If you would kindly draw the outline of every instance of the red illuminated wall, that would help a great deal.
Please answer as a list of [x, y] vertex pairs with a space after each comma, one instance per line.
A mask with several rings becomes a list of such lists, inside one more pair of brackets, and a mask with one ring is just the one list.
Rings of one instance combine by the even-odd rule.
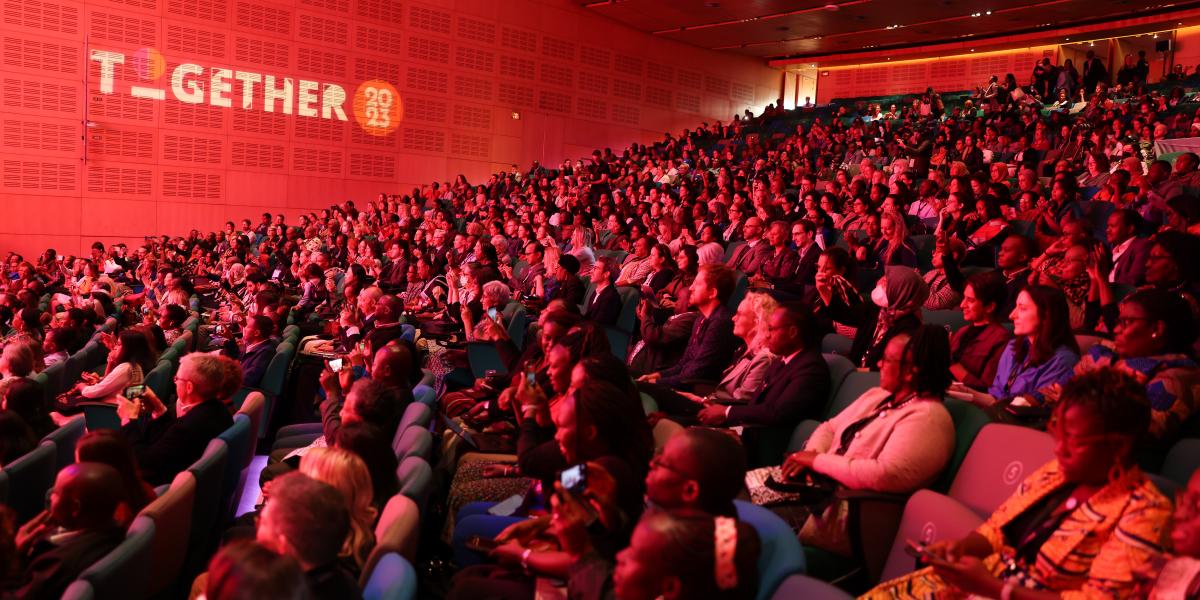
[[[564, 0], [481, 0], [421, 3], [393, 0], [103, 0], [89, 1], [3, 0], [0, 31], [4, 59], [0, 63], [0, 250], [14, 249], [29, 256], [49, 246], [73, 254], [94, 241], [134, 243], [147, 234], [216, 228], [227, 219], [256, 218], [262, 211], [297, 213], [347, 198], [361, 199], [462, 173], [479, 182], [492, 172], [536, 160], [550, 164], [589, 153], [593, 148], [659, 140], [663, 134], [775, 101], [779, 73], [755, 61], [666, 42], [605, 21]], [[250, 109], [241, 108], [241, 91], [234, 85], [231, 108], [180, 102], [170, 89], [169, 74], [181, 63], [195, 63], [208, 71], [217, 68], [339, 85], [351, 96], [362, 81], [380, 79], [397, 88], [404, 116], [392, 134], [373, 137], [360, 127], [347, 100], [348, 121], [265, 112], [258, 97]], [[116, 67], [112, 93], [101, 92], [101, 63], [88, 59], [94, 51], [119, 52], [126, 62]], [[146, 75], [148, 48], [165, 56], [165, 74], [157, 79]], [[165, 88], [164, 101], [132, 97], [131, 85]]]

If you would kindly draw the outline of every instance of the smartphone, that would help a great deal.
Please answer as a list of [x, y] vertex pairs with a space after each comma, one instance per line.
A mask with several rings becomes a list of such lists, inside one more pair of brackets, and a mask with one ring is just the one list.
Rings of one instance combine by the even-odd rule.
[[329, 366], [332, 371], [336, 373], [336, 372], [340, 371], [343, 365], [343, 361], [340, 357], [336, 359], [329, 360]]
[[131, 400], [140, 397], [144, 393], [146, 385], [133, 385], [125, 388], [124, 393], [124, 397]]
[[525, 498], [522, 494], [515, 494], [488, 509], [488, 513], [495, 516], [513, 516], [516, 511], [524, 504]]
[[493, 539], [479, 536], [473, 536], [467, 539], [465, 544], [468, 549], [483, 553], [488, 553], [492, 550], [500, 545], [500, 543]]
[[560, 475], [560, 482], [567, 491], [574, 493], [581, 493], [586, 489], [587, 483], [587, 474], [586, 463], [580, 463], [564, 470]]
[[496, 321], [497, 319], [498, 312], [495, 307], [491, 307], [487, 311], [488, 316], [491, 320]]
[[925, 564], [942, 563], [946, 562], [942, 558], [929, 552], [926, 548], [925, 544], [921, 543], [917, 543], [911, 540], [907, 540], [904, 550], [907, 554], [919, 560]]
[[65, 258], [64, 255], [57, 255], [56, 258], [57, 261], [64, 261]]
[[537, 385], [536, 376], [536, 372], [531, 370], [526, 372], [526, 380], [529, 385]]

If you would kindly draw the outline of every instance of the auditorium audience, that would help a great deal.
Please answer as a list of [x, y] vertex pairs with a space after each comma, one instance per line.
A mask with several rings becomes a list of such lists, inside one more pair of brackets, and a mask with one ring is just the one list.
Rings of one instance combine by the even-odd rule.
[[[1057, 459], [1033, 474], [973, 535], [932, 545], [933, 567], [883, 585], [867, 597], [1176, 597], [1197, 579], [1191, 529], [1196, 481], [1178, 498], [1173, 554], [1161, 556], [1170, 504], [1135, 466], [1156, 467], [1177, 439], [1196, 431], [1199, 208], [1200, 162], [1192, 152], [1155, 158], [1156, 141], [1193, 134], [1191, 97], [1181, 89], [1149, 94], [1132, 56], [1112, 89], [1103, 62], [1090, 55], [1079, 73], [1040, 60], [1029, 86], [998, 74], [976, 101], [930, 90], [905, 102], [869, 101], [752, 114], [555, 165], [520, 166], [473, 184], [465, 176], [307, 212], [226, 223], [223, 231], [146, 238], [138, 248], [97, 242], [79, 259], [48, 250], [33, 263], [13, 254], [0, 267], [0, 464], [8, 465], [85, 408], [88, 433], [76, 444], [76, 464], [60, 470], [48, 511], [20, 529], [0, 511], [0, 597], [57, 597], [74, 577], [119, 542], [122, 527], [230, 426], [248, 388], [263, 387], [277, 349], [300, 348], [260, 420], [271, 440], [281, 425], [304, 420], [269, 451], [255, 544], [228, 545], [210, 563], [209, 598], [359, 597], [357, 579], [374, 545], [375, 520], [400, 489], [421, 503], [421, 529], [443, 528], [445, 544], [422, 540], [421, 591], [458, 597], [532, 597], [537, 577], [562, 581], [570, 598], [751, 598], [761, 591], [756, 559], [775, 550], [734, 517], [747, 464], [850, 489], [907, 494], [931, 485], [961, 447], [943, 395], [983, 406], [991, 419], [1049, 430]], [[851, 557], [847, 505], [835, 499], [795, 523], [805, 544]], [[879, 383], [817, 428], [801, 451], [784, 456], [800, 421], [824, 416], [847, 368], [879, 373]], [[393, 447], [401, 421], [433, 429], [433, 449]], [[398, 455], [429, 455], [430, 479], [398, 471]], [[158, 362], [158, 354], [185, 335], [181, 358]], [[1081, 88], [1088, 105], [1064, 111]], [[63, 429], [52, 439], [60, 450], [73, 433]], [[473, 536], [500, 544], [482, 553]]]
[[[937, 326], [925, 325], [911, 332], [898, 334], [889, 341], [882, 358], [879, 387], [867, 391], [851, 404], [815, 430], [801, 451], [788, 456], [782, 467], [782, 475], [792, 480], [811, 472], [829, 478], [848, 489], [893, 493], [909, 493], [932, 482], [947, 464], [954, 450], [954, 424], [943, 403], [943, 395], [950, 382], [949, 363], [949, 344], [945, 330]], [[804, 544], [827, 549], [845, 556], [851, 556], [848, 504], [835, 501], [827, 508], [813, 512], [798, 534]]]
[[925, 548], [936, 558], [931, 566], [875, 588], [866, 598], [923, 598], [934, 591], [954, 597], [976, 594], [990, 597], [1035, 598], [1047, 593], [1088, 596], [1127, 597], [1133, 592], [1135, 572], [1159, 554], [1168, 535], [1171, 504], [1133, 461], [1135, 445], [1150, 423], [1150, 407], [1143, 387], [1131, 377], [1111, 368], [1100, 368], [1066, 382], [1048, 430], [1055, 436], [1055, 459], [1027, 477], [1012, 496], [1003, 502], [979, 528], [960, 539], [941, 539]]

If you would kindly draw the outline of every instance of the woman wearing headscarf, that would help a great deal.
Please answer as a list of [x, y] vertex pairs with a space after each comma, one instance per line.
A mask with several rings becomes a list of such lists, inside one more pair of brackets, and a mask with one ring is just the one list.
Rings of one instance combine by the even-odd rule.
[[862, 368], [877, 370], [880, 359], [889, 340], [900, 333], [911, 332], [921, 325], [921, 309], [928, 296], [929, 288], [918, 272], [911, 268], [902, 266], [888, 266], [871, 294], [871, 305], [863, 305], [865, 312], [860, 318], [849, 358]]

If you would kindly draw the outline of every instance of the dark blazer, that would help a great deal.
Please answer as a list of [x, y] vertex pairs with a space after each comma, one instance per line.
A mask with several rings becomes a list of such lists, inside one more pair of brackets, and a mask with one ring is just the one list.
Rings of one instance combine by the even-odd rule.
[[692, 327], [690, 340], [678, 362], [660, 372], [661, 378], [658, 383], [670, 387], [677, 387], [691, 379], [719, 379], [724, 370], [731, 362], [734, 349], [739, 345], [733, 333], [732, 311], [723, 304], [705, 319], [702, 315], [697, 317]]
[[769, 369], [765, 377], [765, 385], [747, 405], [729, 407], [726, 426], [747, 426], [743, 433], [743, 440], [751, 465], [780, 464], [791, 434], [801, 420], [819, 418], [827, 403], [831, 387], [831, 380], [828, 367], [817, 344], [812, 344], [797, 354], [787, 363], [780, 359]]
[[548, 300], [562, 299], [572, 306], [577, 306], [582, 303], [586, 292], [584, 284], [578, 276], [573, 274], [568, 274], [568, 276], [559, 282], [559, 286]]
[[821, 253], [821, 249], [817, 244], [813, 243], [807, 249], [802, 252], [798, 251], [797, 255], [798, 259], [796, 270], [792, 280], [795, 285], [800, 286], [810, 286], [815, 284], [815, 274], [817, 270], [817, 263]]
[[972, 326], [962, 327], [951, 338], [952, 363], [959, 363], [967, 370], [967, 376], [963, 378], [963, 383], [977, 389], [986, 390], [991, 386], [994, 380], [1000, 357], [1013, 334], [1002, 326], [993, 323], [980, 328]]
[[383, 289], [388, 290], [396, 290], [404, 287], [407, 283], [408, 265], [407, 261], [402, 259], [390, 262], [385, 266], [380, 274], [377, 284]]
[[999, 314], [1007, 318], [1014, 308], [1017, 297], [1021, 291], [1027, 287], [1030, 270], [1026, 268], [1011, 279], [1006, 277], [1006, 296], [1004, 305]]
[[255, 387], [259, 386], [271, 360], [274, 356], [277, 341], [273, 339], [268, 339], [245, 352], [240, 358], [243, 371], [243, 385], [247, 387]]
[[610, 284], [600, 292], [594, 295], [585, 316], [597, 324], [608, 326], [615, 325], [619, 317], [622, 306], [621, 299], [615, 285]]
[[1113, 265], [1113, 282], [1117, 284], [1136, 286], [1141, 285], [1144, 281], [1146, 264], [1152, 244], [1150, 240], [1143, 238], [1134, 238], [1126, 250]]
[[196, 405], [182, 417], [176, 417], [175, 406], [170, 406], [165, 414], [157, 419], [132, 422], [123, 427], [122, 431], [131, 443], [146, 482], [155, 486], [170, 483], [176, 474], [186, 469], [202, 455], [208, 443], [232, 425], [232, 416], [224, 404], [217, 400], [210, 400]]
[[785, 246], [782, 250], [777, 252], [774, 248], [768, 246], [768, 251], [764, 253], [764, 257], [759, 266], [758, 274], [772, 283], [789, 281], [794, 275], [798, 265], [798, 256], [796, 252]]
[[743, 273], [749, 274], [758, 272], [760, 264], [765, 260], [771, 250], [770, 246], [764, 241], [758, 241], [752, 248], [748, 242], [740, 246], [736, 249], [728, 262], [728, 266]]
[[0, 597], [26, 599], [59, 598], [80, 573], [105, 556], [122, 541], [125, 532], [115, 524], [100, 529], [83, 531], [59, 545], [52, 544], [44, 538], [34, 546], [17, 588], [0, 593]]

